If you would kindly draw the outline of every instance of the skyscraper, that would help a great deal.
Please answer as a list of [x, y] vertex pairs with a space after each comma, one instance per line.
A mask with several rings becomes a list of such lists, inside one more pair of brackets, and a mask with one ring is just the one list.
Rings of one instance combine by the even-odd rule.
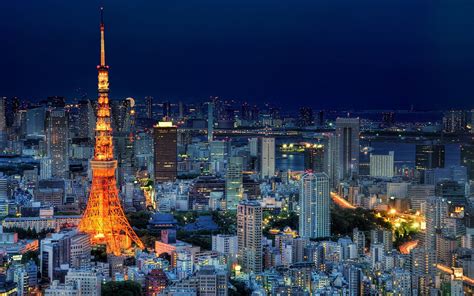
[[461, 145], [461, 165], [466, 167], [469, 180], [474, 180], [474, 145]]
[[260, 138], [259, 153], [259, 159], [260, 175], [262, 179], [274, 177], [275, 173], [275, 138], [264, 137]]
[[213, 102], [209, 102], [208, 105], [208, 109], [207, 113], [208, 117], [207, 122], [207, 133], [208, 141], [210, 144], [213, 140], [214, 119], [214, 104]]
[[79, 137], [92, 139], [94, 136], [95, 120], [95, 116], [93, 108], [91, 101], [87, 99], [88, 100], [83, 100], [79, 101], [79, 123], [80, 125], [78, 130], [79, 134]]
[[326, 172], [325, 150], [325, 146], [322, 144], [309, 144], [305, 147], [304, 154], [304, 170], [310, 170], [315, 173]]
[[172, 182], [176, 180], [177, 174], [177, 127], [172, 124], [172, 122], [159, 122], [154, 128], [154, 177], [156, 182]]
[[448, 216], [448, 204], [446, 199], [440, 197], [436, 197], [432, 196], [427, 199], [424, 206], [425, 209], [426, 225], [425, 250], [436, 250], [436, 236], [437, 232], [441, 231], [445, 224]]
[[153, 113], [153, 98], [154, 97], [149, 96], [145, 97], [145, 104], [146, 112], [146, 116], [148, 119], [152, 119]]
[[313, 115], [313, 110], [309, 107], [302, 107], [301, 109], [300, 107], [299, 113], [300, 117], [299, 118], [299, 123], [300, 127], [305, 127], [313, 125], [314, 118]]
[[62, 178], [68, 178], [69, 166], [68, 123], [67, 115], [64, 109], [49, 109], [46, 115], [47, 154], [51, 159], [51, 171], [53, 177]]
[[306, 173], [301, 177], [300, 192], [300, 198], [299, 233], [302, 238], [313, 238], [330, 237], [330, 211], [329, 182], [328, 176], [324, 173]]
[[338, 166], [339, 174], [338, 172], [339, 179], [348, 179], [359, 176], [359, 155], [360, 151], [359, 142], [359, 138], [360, 122], [359, 118], [336, 118], [336, 131], [338, 155]]
[[443, 131], [447, 133], [454, 133], [464, 131], [466, 128], [466, 114], [464, 111], [460, 110], [452, 110], [445, 112], [445, 113], [443, 117]]
[[445, 162], [445, 145], [433, 145], [429, 144], [427, 145], [416, 145], [415, 168], [420, 171], [436, 168], [444, 168]]
[[226, 191], [227, 209], [236, 209], [238, 204], [242, 200], [243, 192], [243, 178], [242, 174], [243, 166], [243, 157], [229, 157], [227, 165], [226, 176]]
[[238, 247], [238, 261], [242, 268], [243, 272], [252, 273], [250, 272], [257, 273], [262, 272], [262, 208], [259, 202], [255, 201], [243, 201], [239, 203], [237, 211], [237, 225]]

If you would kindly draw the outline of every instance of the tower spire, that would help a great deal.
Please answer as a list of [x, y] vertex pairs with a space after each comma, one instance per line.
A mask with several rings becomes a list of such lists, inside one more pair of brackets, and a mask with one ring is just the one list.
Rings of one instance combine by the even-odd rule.
[[105, 29], [103, 15], [104, 8], [102, 7], [100, 7], [100, 17], [101, 21], [100, 26], [101, 38], [101, 42], [100, 61], [100, 65], [101, 67], [105, 67], [106, 66], [105, 61]]
[[111, 123], [111, 114], [108, 95], [109, 91], [109, 84], [108, 67], [105, 63], [104, 25], [103, 20], [103, 8], [100, 8], [101, 22], [100, 26], [101, 36], [101, 57], [100, 64], [97, 68], [98, 72], [98, 97], [94, 156], [90, 163], [90, 167], [92, 170], [92, 183], [87, 206], [79, 225], [79, 230], [89, 234], [93, 244], [105, 244], [107, 247], [107, 252], [112, 253], [118, 256], [125, 250], [130, 249], [133, 241], [140, 249], [145, 247], [130, 225], [126, 217], [120, 202], [116, 181], [115, 172], [117, 168], [117, 160], [114, 159], [113, 146], [113, 139]]

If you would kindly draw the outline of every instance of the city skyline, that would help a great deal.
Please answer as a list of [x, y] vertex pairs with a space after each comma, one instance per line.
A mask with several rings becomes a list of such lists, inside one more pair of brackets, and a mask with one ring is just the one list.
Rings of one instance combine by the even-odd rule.
[[[377, 102], [366, 107], [364, 100], [332, 101], [344, 110], [350, 101], [362, 111], [337, 111], [299, 99], [272, 100], [271, 104], [231, 100], [214, 96], [188, 102], [149, 96], [136, 99], [132, 96], [111, 100], [109, 90], [126, 89], [141, 77], [142, 88], [160, 86], [147, 81], [154, 78], [155, 59], [136, 73], [129, 71], [147, 57], [109, 59], [109, 53], [128, 54], [147, 43], [137, 42], [156, 25], [157, 19], [139, 19], [152, 26], [144, 27], [129, 21], [128, 31], [137, 33], [127, 39], [109, 38], [109, 18], [113, 27], [125, 24], [117, 9], [127, 7], [126, 17], [144, 6], [170, 8], [168, 18], [182, 9], [200, 17], [222, 9], [236, 17], [250, 13], [241, 7], [204, 0], [191, 6], [182, 3], [117, 5], [104, 20], [104, 7], [100, 5], [95, 39], [97, 72], [87, 74], [96, 78], [97, 96], [78, 99], [56, 95], [38, 101], [14, 96], [0, 96], [0, 293], [13, 296], [121, 296], [234, 296], [391, 295], [395, 296], [442, 295], [474, 295], [474, 108], [422, 112], [411, 99], [409, 109], [399, 110], [401, 102], [388, 101], [390, 108], [377, 111]], [[262, 15], [257, 24], [250, 19], [226, 19], [228, 25], [252, 24], [245, 33], [254, 37], [278, 23], [311, 32], [313, 23], [302, 17], [311, 15], [310, 7], [327, 8], [317, 12], [327, 19], [339, 3], [349, 8], [348, 0], [300, 4], [297, 16], [294, 4], [274, 1], [270, 7], [262, 0], [253, 8], [273, 13]], [[369, 11], [390, 9], [390, 16], [396, 16], [399, 8], [409, 4], [373, 3], [361, 0], [358, 5], [371, 3]], [[383, 14], [354, 26], [368, 34], [392, 32], [382, 25], [377, 33], [364, 26], [373, 21], [387, 25]], [[286, 86], [271, 77], [269, 93], [292, 87], [305, 72], [295, 73]], [[70, 79], [85, 64], [80, 57], [53, 82]], [[229, 28], [220, 26], [223, 15], [216, 15], [215, 22], [203, 31], [217, 34]], [[175, 52], [188, 67], [194, 65], [184, 48]], [[214, 67], [203, 55], [203, 82]], [[347, 50], [367, 49], [367, 55], [374, 49], [363, 43], [350, 45]], [[360, 94], [347, 86], [343, 76], [338, 85], [355, 97]], [[182, 88], [197, 95], [207, 86], [198, 89], [183, 83]], [[131, 79], [109, 69], [109, 64], [123, 69]], [[40, 80], [47, 89], [51, 78], [45, 73]], [[398, 56], [414, 62], [410, 53], [399, 51]], [[235, 56], [231, 65], [250, 66]], [[388, 93], [392, 90], [386, 83], [374, 87]], [[260, 74], [255, 63], [247, 80]], [[371, 67], [355, 81], [374, 82], [366, 79]], [[221, 73], [215, 83], [234, 78]], [[215, 54], [220, 67], [233, 70]], [[40, 95], [42, 90], [28, 84], [28, 90]], [[236, 80], [241, 91], [249, 90], [242, 80]], [[195, 37], [195, 26], [182, 32]], [[184, 68], [174, 69], [176, 73], [193, 74]], [[41, 12], [42, 5], [35, 13], [46, 16], [55, 11]], [[347, 42], [354, 41], [358, 34], [342, 38]], [[32, 71], [43, 71], [39, 60]], [[385, 81], [387, 73], [382, 70], [378, 78]], [[201, 39], [187, 40], [199, 47]], [[272, 59], [280, 55], [276, 52], [266, 52]], [[292, 36], [286, 43], [305, 36]], [[58, 49], [51, 41], [51, 53]], [[306, 82], [320, 75], [314, 72]], [[402, 80], [405, 87], [414, 81]], [[64, 9], [72, 4], [56, 4]], [[337, 26], [329, 30], [339, 34]], [[427, 61], [433, 57], [424, 51]], [[355, 57], [352, 64], [361, 66]], [[280, 73], [270, 66], [269, 72]], [[421, 26], [425, 17], [416, 21]], [[136, 25], [144, 31], [134, 31]], [[67, 49], [67, 42], [59, 48]]]
[[[57, 3], [53, 2], [25, 3], [7, 1], [1, 4], [5, 43], [0, 52], [4, 57], [2, 67], [10, 70], [0, 76], [0, 95], [39, 99], [52, 95], [80, 98], [85, 93], [93, 99], [94, 82], [90, 74], [93, 58], [98, 51], [93, 46], [97, 39], [92, 33], [97, 15], [95, 11], [100, 4], [105, 4], [111, 18], [109, 38], [114, 47], [110, 59], [114, 66], [115, 87], [111, 97], [116, 98], [153, 96], [159, 98], [188, 102], [213, 96], [256, 102], [268, 101], [288, 105], [289, 100], [316, 108], [384, 108], [388, 107], [410, 109], [411, 104], [420, 109], [473, 108], [469, 101], [472, 96], [469, 77], [474, 77], [470, 64], [473, 59], [474, 43], [468, 12], [473, 3], [465, 3], [468, 8], [461, 10], [457, 5], [390, 1], [381, 5], [369, 0], [355, 3], [345, 1], [289, 4], [282, 1], [253, 3], [229, 1], [224, 5], [211, 0], [205, 2], [171, 3], [138, 2], [133, 5], [118, 1], [107, 3]], [[361, 14], [360, 20], [339, 11], [344, 6]], [[75, 68], [60, 78], [56, 69]]]

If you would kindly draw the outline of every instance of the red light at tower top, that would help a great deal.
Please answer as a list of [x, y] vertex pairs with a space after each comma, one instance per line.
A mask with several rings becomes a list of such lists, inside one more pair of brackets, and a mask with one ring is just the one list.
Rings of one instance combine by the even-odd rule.
[[105, 28], [103, 20], [103, 9], [101, 6], [100, 43], [100, 65], [97, 66], [98, 72], [98, 97], [96, 131], [96, 140], [93, 160], [90, 163], [92, 170], [92, 185], [87, 206], [79, 225], [79, 230], [91, 235], [91, 240], [93, 244], [105, 244], [107, 247], [107, 252], [116, 255], [120, 255], [125, 250], [130, 249], [133, 242], [138, 247], [143, 249], [144, 245], [131, 227], [122, 208], [118, 195], [115, 174], [117, 163], [113, 155], [113, 141], [111, 123], [111, 118], [108, 93], [109, 93], [108, 67], [105, 63]]

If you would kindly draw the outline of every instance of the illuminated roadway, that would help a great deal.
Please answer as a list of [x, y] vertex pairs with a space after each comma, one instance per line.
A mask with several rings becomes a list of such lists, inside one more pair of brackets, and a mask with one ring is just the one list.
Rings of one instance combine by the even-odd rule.
[[[342, 208], [349, 209], [355, 209], [357, 208], [348, 201], [336, 193], [335, 192], [331, 192], [330, 194], [332, 199], [335, 204]], [[411, 250], [412, 250], [417, 247], [418, 243], [418, 240], [412, 240], [414, 241], [410, 241], [406, 242], [399, 247], [400, 252], [403, 254], [409, 254]], [[392, 215], [396, 215], [398, 219], [399, 218], [403, 218], [401, 219], [408, 218], [412, 219], [415, 221], [420, 224], [424, 221], [423, 216], [418, 215], [404, 214], [394, 212]]]
[[[436, 265], [437, 269], [441, 271], [449, 274], [453, 274], [454, 273], [453, 269], [447, 266], [440, 264], [438, 264]], [[462, 277], [463, 281], [470, 285], [474, 285], [474, 279], [471, 278], [463, 275]]]

